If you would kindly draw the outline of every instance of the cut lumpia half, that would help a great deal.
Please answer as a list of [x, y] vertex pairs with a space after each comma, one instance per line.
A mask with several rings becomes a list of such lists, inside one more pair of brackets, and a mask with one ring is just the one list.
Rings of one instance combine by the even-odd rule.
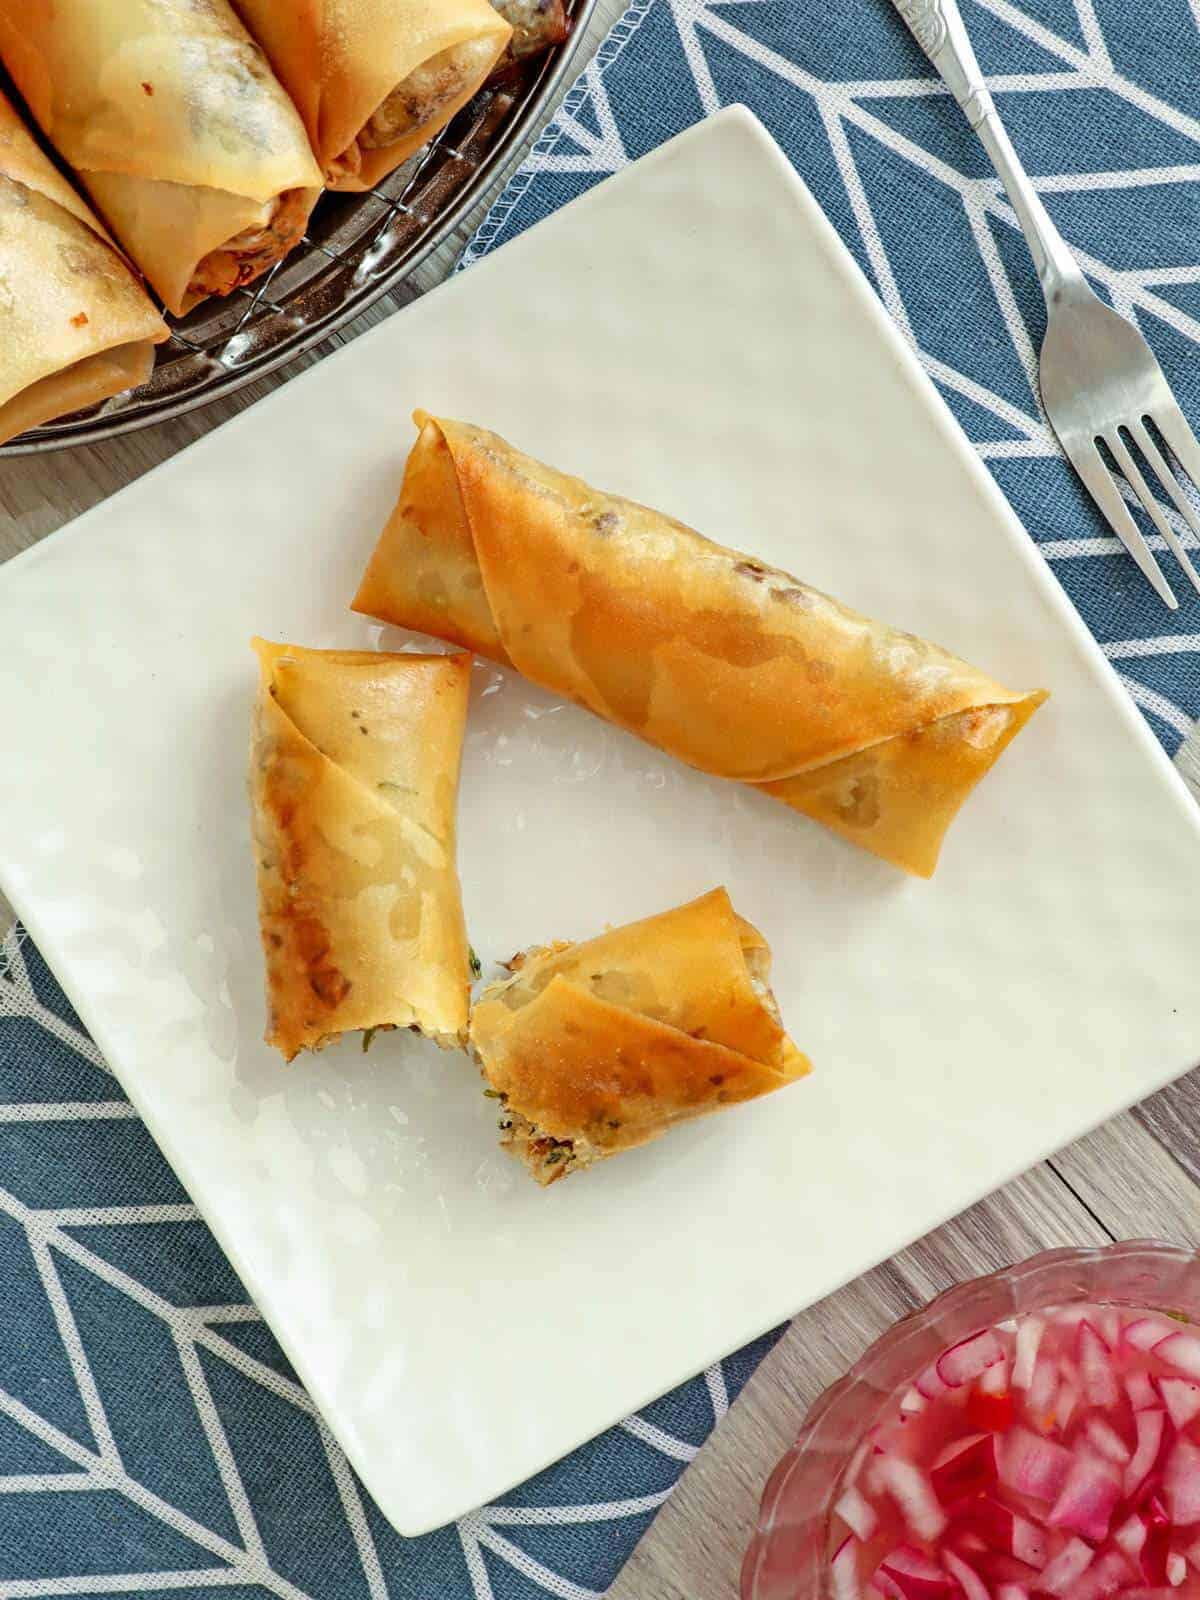
[[597, 489], [532, 459], [481, 427], [417, 414], [418, 433], [397, 507], [373, 555], [353, 604], [356, 610], [469, 645], [707, 773], [752, 785], [834, 828], [864, 848], [920, 876], [931, 873], [946, 828], [970, 791], [1046, 695], [1013, 690], [934, 644], [863, 616], [777, 568], [712, 542], [666, 515]]
[[532, 950], [515, 962], [515, 976], [487, 989], [471, 1013], [471, 1043], [493, 1094], [501, 1100], [503, 1141], [544, 1185], [598, 1160], [655, 1139], [673, 1125], [779, 1089], [808, 1072], [809, 1066], [783, 1029], [768, 981], [770, 952], [758, 931], [735, 914], [726, 891], [718, 889], [692, 903], [581, 943]]
[[460, 1047], [466, 1038], [470, 969], [456, 861], [457, 788], [470, 673], [470, 657], [309, 650], [255, 640], [261, 672], [252, 748], [254, 837], [269, 1010], [267, 1038], [289, 1061], [301, 1049], [317, 1049], [343, 1032], [408, 1027], [424, 1033], [446, 1047]]

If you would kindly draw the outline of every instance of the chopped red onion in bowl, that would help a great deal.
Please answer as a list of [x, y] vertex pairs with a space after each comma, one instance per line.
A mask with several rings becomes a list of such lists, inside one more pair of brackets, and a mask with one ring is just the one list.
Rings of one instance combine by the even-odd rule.
[[[1200, 1258], [1172, 1246], [1136, 1244], [1099, 1251], [1054, 1252], [1010, 1273], [962, 1287], [892, 1331], [869, 1357], [819, 1404], [800, 1444], [772, 1479], [743, 1574], [743, 1600], [1024, 1600], [1200, 1600]], [[1106, 1300], [1106, 1276], [1120, 1278]]]

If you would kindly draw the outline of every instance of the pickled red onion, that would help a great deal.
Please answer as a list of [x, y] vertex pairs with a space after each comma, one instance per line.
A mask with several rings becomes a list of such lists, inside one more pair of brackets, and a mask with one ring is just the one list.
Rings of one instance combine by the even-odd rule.
[[1191, 1420], [1200, 1414], [1200, 1385], [1186, 1379], [1164, 1377], [1159, 1379], [1158, 1388], [1174, 1427], [1178, 1430], [1184, 1429]]
[[1191, 1377], [1200, 1379], [1200, 1337], [1175, 1331], [1153, 1346], [1153, 1354], [1167, 1364]]
[[1179, 1329], [1157, 1315], [1080, 1305], [1003, 1323], [953, 1343], [923, 1369], [914, 1387], [892, 1400], [865, 1433], [833, 1511], [839, 1536], [831, 1600], [1101, 1600], [1200, 1600], [1200, 1329]]

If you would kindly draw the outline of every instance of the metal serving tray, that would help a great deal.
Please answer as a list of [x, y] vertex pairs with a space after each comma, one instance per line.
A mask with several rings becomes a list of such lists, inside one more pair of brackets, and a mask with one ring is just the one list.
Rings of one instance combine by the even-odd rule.
[[0, 448], [0, 456], [31, 453], [104, 440], [195, 410], [266, 375], [328, 337], [405, 279], [457, 226], [529, 137], [540, 115], [561, 86], [582, 39], [595, 0], [565, 0], [572, 29], [564, 42], [481, 90], [428, 147], [367, 194], [324, 194], [316, 207], [302, 245], [261, 279], [225, 298], [207, 301], [183, 319], [168, 318], [172, 337], [159, 348], [152, 379], [142, 388], [32, 430]]

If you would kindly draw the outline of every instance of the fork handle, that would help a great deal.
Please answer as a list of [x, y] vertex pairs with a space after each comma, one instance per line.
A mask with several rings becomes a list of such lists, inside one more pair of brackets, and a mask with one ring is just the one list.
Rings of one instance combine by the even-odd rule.
[[1025, 236], [1047, 302], [1051, 302], [1065, 286], [1084, 282], [1082, 272], [1028, 177], [1002, 123], [977, 62], [957, 0], [893, 0], [920, 47], [935, 65], [985, 148], [1003, 184]]

